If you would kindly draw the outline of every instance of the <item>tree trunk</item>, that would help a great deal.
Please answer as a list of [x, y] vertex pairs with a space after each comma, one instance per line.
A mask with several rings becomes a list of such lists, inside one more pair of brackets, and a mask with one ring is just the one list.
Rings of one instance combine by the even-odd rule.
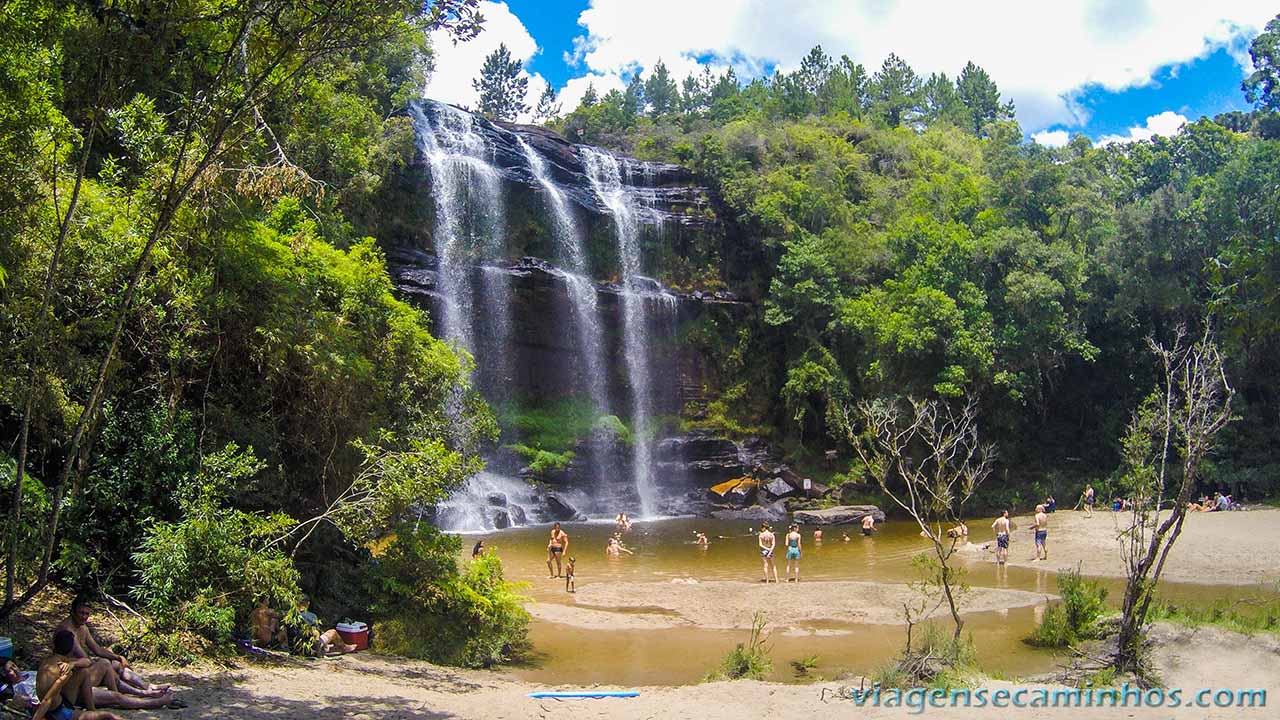
[[[29, 447], [29, 435], [39, 364], [35, 352], [28, 358], [29, 364], [19, 433], [15, 475], [16, 479], [12, 500], [6, 558], [6, 574], [3, 606], [8, 607], [13, 603], [17, 569], [18, 539], [18, 530], [21, 517], [22, 492]], [[51, 301], [53, 285], [67, 236], [77, 208], [81, 188], [96, 133], [96, 113], [87, 133], [69, 203], [60, 225], [43, 286], [40, 306], [33, 337], [39, 338], [45, 326], [45, 320]], [[56, 168], [53, 181], [56, 188]]]

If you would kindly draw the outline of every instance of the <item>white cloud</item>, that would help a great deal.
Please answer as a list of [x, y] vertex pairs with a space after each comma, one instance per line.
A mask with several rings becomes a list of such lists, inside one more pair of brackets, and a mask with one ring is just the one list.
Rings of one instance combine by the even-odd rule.
[[1150, 140], [1153, 136], [1158, 135], [1165, 137], [1171, 137], [1179, 132], [1187, 120], [1186, 116], [1170, 111], [1165, 111], [1160, 114], [1148, 117], [1144, 126], [1129, 127], [1128, 135], [1105, 135], [1098, 139], [1097, 144], [1102, 145]]
[[1052, 148], [1057, 148], [1065, 146], [1070, 141], [1070, 134], [1064, 130], [1046, 130], [1031, 135], [1032, 140], [1041, 145]]
[[1020, 0], [936, 3], [925, 0], [873, 0], [857, 3], [838, 0], [793, 0], [782, 5], [773, 0], [593, 0], [578, 19], [586, 34], [577, 42], [574, 57], [584, 72], [617, 77], [638, 66], [647, 70], [661, 57], [679, 81], [700, 57], [714, 56], [717, 65], [731, 64], [743, 79], [770, 63], [793, 69], [815, 43], [835, 57], [846, 54], [873, 73], [890, 52], [895, 52], [922, 74], [940, 71], [954, 77], [969, 59], [983, 67], [1018, 107], [1018, 115], [1026, 130], [1033, 131], [1056, 125], [1078, 126], [1087, 121], [1087, 111], [1073, 101], [1080, 89], [1093, 84], [1113, 91], [1149, 83], [1158, 68], [1187, 62], [1225, 46], [1238, 58], [1243, 39], [1259, 31], [1275, 13], [1274, 0], [1221, 0], [1211, 3], [1188, 0], [1154, 3], [1147, 0], [1060, 0], [1049, 15]]
[[[426, 93], [428, 97], [446, 102], [473, 107], [478, 103], [478, 95], [472, 85], [472, 80], [478, 77], [485, 58], [502, 44], [506, 45], [515, 59], [525, 64], [541, 49], [518, 17], [511, 12], [505, 2], [481, 1], [478, 8], [485, 19], [483, 31], [473, 40], [454, 44], [445, 31], [439, 31], [429, 36], [435, 55], [435, 71], [429, 81]], [[525, 101], [531, 110], [548, 83], [540, 74], [525, 72], [529, 80]]]

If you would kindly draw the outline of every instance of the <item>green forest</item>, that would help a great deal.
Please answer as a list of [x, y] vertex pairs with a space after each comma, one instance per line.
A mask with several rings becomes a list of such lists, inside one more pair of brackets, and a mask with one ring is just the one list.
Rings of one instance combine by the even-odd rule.
[[[327, 619], [362, 612], [382, 625], [381, 649], [473, 667], [508, 660], [523, 647], [528, 619], [497, 557], [461, 562], [460, 541], [416, 520], [412, 509], [435, 502], [484, 466], [480, 452], [499, 435], [500, 420], [472, 386], [473, 358], [431, 335], [426, 313], [396, 296], [383, 253], [398, 221], [386, 215], [418, 150], [407, 107], [436, 72], [428, 31], [463, 43], [484, 30], [475, 0], [283, 2], [16, 0], [0, 4], [0, 485], [5, 565], [0, 624], [52, 586], [122, 599], [143, 613], [136, 654], [179, 659], [223, 650], [258, 598], [293, 609], [305, 591]], [[675, 79], [662, 67], [569, 111], [545, 95], [535, 111], [543, 124], [572, 140], [689, 167], [711, 189], [721, 240], [690, 255], [670, 280], [684, 290], [730, 290], [756, 307], [747, 323], [710, 318], [688, 337], [720, 368], [719, 393], [683, 420], [731, 437], [762, 434], [801, 466], [842, 444], [833, 411], [857, 399], [891, 396], [978, 400], [984, 436], [999, 445], [998, 471], [982, 490], [988, 507], [1029, 502], [1052, 490], [1065, 498], [1116, 473], [1126, 422], [1158, 380], [1147, 338], [1166, 340], [1180, 327], [1212, 331], [1227, 358], [1237, 417], [1204, 468], [1207, 486], [1259, 501], [1276, 495], [1280, 466], [1272, 450], [1280, 423], [1280, 89], [1280, 17], [1252, 44], [1255, 71], [1241, 89], [1257, 110], [1195, 120], [1173, 137], [1097, 146], [1081, 135], [1057, 150], [1031, 143], [1014, 119], [1014, 104], [977, 65], [923, 78], [895, 55], [873, 70], [814, 48], [797, 71], [742, 82], [730, 72]], [[524, 112], [509, 56], [488, 63], [481, 110], [499, 119]]]

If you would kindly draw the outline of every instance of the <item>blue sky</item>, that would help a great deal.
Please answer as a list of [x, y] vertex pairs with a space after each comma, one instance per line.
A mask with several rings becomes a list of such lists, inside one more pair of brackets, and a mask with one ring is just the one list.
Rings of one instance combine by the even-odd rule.
[[503, 41], [526, 64], [532, 100], [548, 84], [560, 93], [565, 111], [574, 107], [589, 82], [603, 92], [661, 59], [679, 79], [707, 63], [718, 71], [732, 65], [741, 79], [795, 66], [811, 46], [820, 43], [831, 56], [847, 54], [873, 72], [890, 51], [901, 55], [921, 74], [937, 71], [953, 76], [969, 59], [984, 67], [1018, 107], [1018, 118], [1028, 136], [1056, 145], [1077, 132], [1104, 141], [1148, 138], [1152, 132], [1171, 134], [1183, 121], [1234, 109], [1248, 109], [1238, 88], [1248, 66], [1247, 45], [1280, 6], [1254, 0], [1218, 0], [1212, 3], [1167, 0], [1059, 0], [1053, 4], [1024, 0], [950, 0], [946, 5], [915, 0], [791, 0], [786, 4], [770, 0], [520, 0], [482, 1], [487, 30], [474, 42], [456, 45], [434, 37], [438, 67], [427, 94], [464, 105], [475, 101], [470, 83], [485, 55]]

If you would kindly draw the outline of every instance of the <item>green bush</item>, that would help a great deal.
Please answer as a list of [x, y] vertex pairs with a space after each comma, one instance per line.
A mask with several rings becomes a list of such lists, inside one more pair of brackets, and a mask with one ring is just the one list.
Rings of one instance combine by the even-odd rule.
[[429, 660], [437, 663], [469, 667], [484, 667], [514, 659], [527, 647], [528, 614], [523, 607], [515, 585], [504, 579], [501, 561], [491, 554], [471, 561], [460, 568], [457, 558], [462, 547], [458, 536], [447, 535], [426, 524], [404, 523], [396, 528], [394, 538], [372, 568], [375, 632], [375, 647], [381, 651]]
[[1080, 641], [1096, 637], [1098, 633], [1098, 621], [1106, 609], [1105, 602], [1107, 591], [1097, 582], [1084, 579], [1077, 569], [1060, 571], [1057, 576], [1057, 585], [1062, 601], [1046, 608], [1040, 624], [1029, 639], [1032, 644], [1044, 647], [1068, 647]]
[[295, 525], [293, 519], [284, 514], [262, 515], [228, 507], [227, 499], [235, 481], [254, 476], [262, 467], [249, 448], [242, 451], [233, 444], [206, 458], [201, 473], [182, 482], [178, 490], [181, 519], [176, 522], [156, 522], [147, 529], [138, 552], [133, 555], [140, 579], [133, 593], [147, 611], [150, 622], [140, 639], [144, 654], [181, 659], [225, 646], [238, 628], [247, 629], [247, 620], [257, 598], [265, 598], [271, 607], [292, 612], [300, 598], [299, 575], [290, 558], [271, 544]]
[[569, 465], [576, 455], [572, 450], [559, 453], [540, 449], [521, 444], [515, 444], [508, 447], [517, 452], [527, 463], [530, 470], [537, 475], [541, 476], [553, 472], [563, 472]]
[[757, 612], [754, 616], [749, 638], [746, 644], [739, 643], [728, 654], [719, 667], [706, 676], [706, 681], [747, 679], [762, 680], [772, 671], [772, 662], [769, 656], [770, 649], [768, 636], [764, 634], [765, 621], [763, 612]]

